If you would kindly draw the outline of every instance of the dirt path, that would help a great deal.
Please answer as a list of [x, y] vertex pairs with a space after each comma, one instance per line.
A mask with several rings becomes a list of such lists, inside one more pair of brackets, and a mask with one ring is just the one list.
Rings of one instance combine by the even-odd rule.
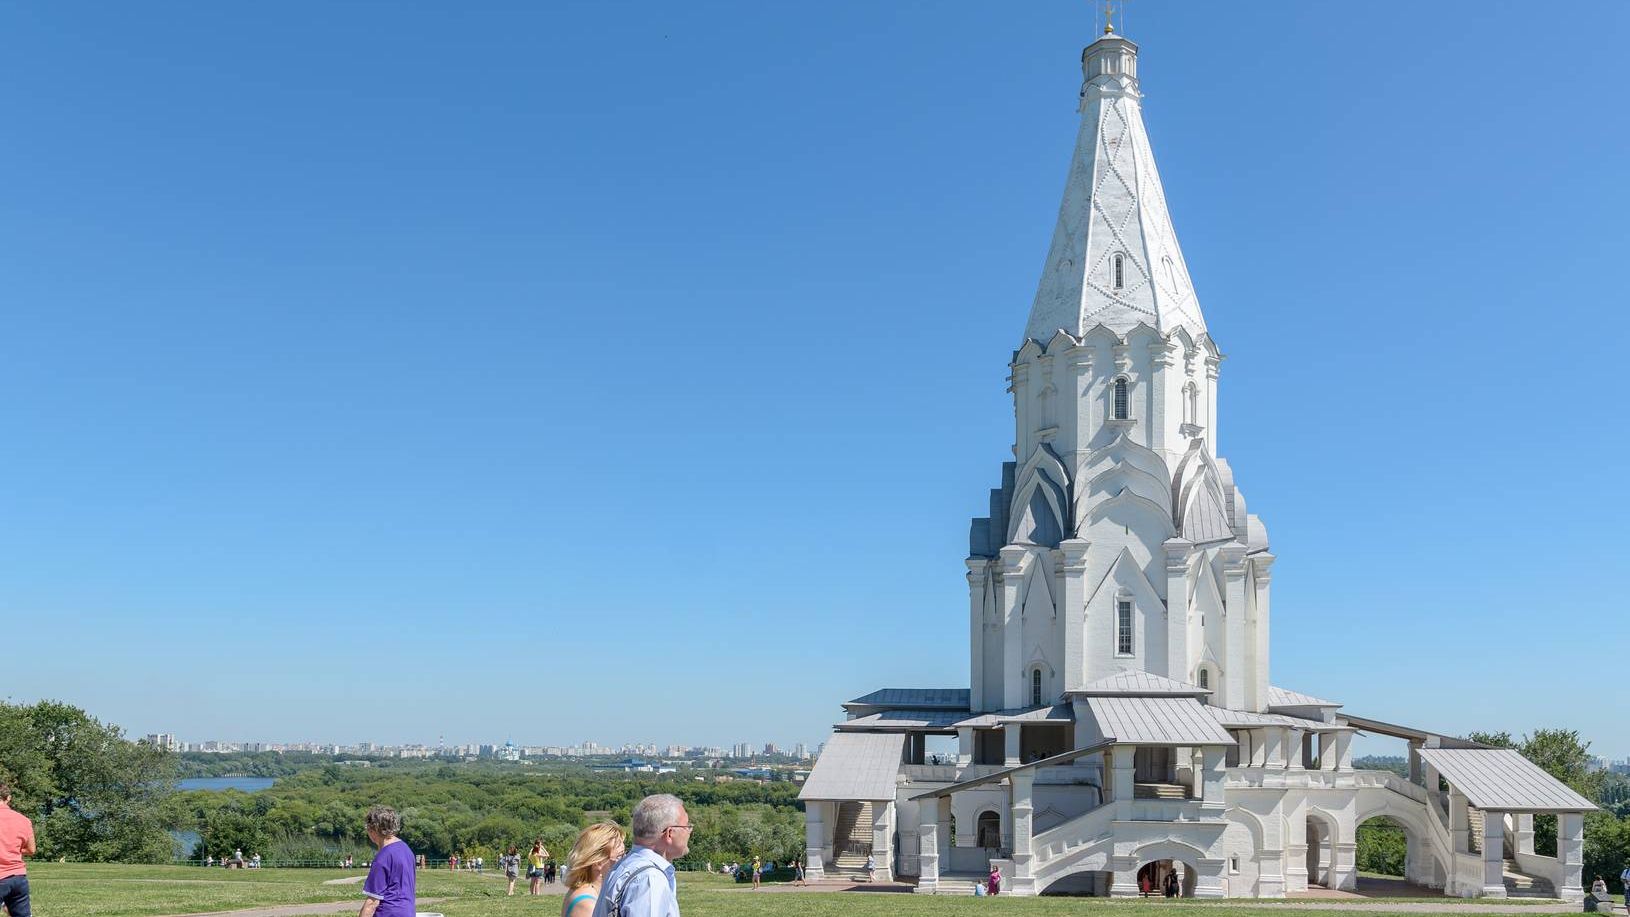
[[[360, 903], [357, 899], [345, 901], [298, 905], [292, 905], [175, 915], [173, 917], [303, 917], [303, 915], [316, 915], [353, 912], [360, 910]], [[417, 905], [421, 908], [425, 905], [431, 905], [449, 900], [445, 898], [418, 898]]]

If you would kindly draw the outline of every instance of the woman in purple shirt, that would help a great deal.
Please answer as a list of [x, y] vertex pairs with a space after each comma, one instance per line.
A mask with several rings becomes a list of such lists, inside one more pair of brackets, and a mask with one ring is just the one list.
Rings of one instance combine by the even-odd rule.
[[415, 917], [416, 903], [416, 876], [414, 855], [407, 844], [396, 836], [400, 828], [400, 818], [394, 810], [385, 806], [373, 806], [366, 815], [366, 827], [370, 840], [379, 848], [363, 886], [366, 898], [358, 917]]

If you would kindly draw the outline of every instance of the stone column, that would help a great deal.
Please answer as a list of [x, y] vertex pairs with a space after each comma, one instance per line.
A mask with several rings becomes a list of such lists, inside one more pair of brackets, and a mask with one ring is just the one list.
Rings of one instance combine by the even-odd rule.
[[1213, 456], [1221, 455], [1219, 444], [1219, 434], [1220, 424], [1217, 411], [1217, 383], [1221, 358], [1215, 356], [1207, 355], [1204, 362], [1207, 382], [1206, 391], [1206, 416], [1202, 422], [1207, 427], [1207, 443]]
[[1197, 800], [1203, 799], [1204, 794], [1205, 776], [1203, 747], [1195, 747], [1190, 750], [1190, 765], [1191, 773], [1190, 798]]
[[806, 837], [805, 866], [806, 878], [810, 880], [820, 880], [824, 878], [824, 853], [827, 846], [826, 833], [828, 829], [826, 815], [833, 805], [829, 802], [812, 800], [806, 803]]
[[1015, 722], [1009, 722], [1002, 725], [1004, 737], [1004, 765], [1010, 767], [1020, 765], [1022, 724]]
[[1226, 802], [1224, 797], [1225, 747], [1212, 745], [1202, 747], [1203, 761], [1203, 782], [1201, 808], [1220, 814], [1225, 808]]
[[957, 731], [958, 739], [958, 746], [957, 763], [959, 768], [966, 767], [972, 764], [976, 747], [976, 735], [973, 727], [959, 727]]
[[1319, 770], [1324, 771], [1333, 771], [1337, 769], [1340, 761], [1340, 753], [1338, 748], [1340, 732], [1327, 732], [1319, 733]]
[[1451, 785], [1449, 792], [1449, 832], [1456, 853], [1470, 853], [1468, 805], [1467, 798]]
[[1060, 593], [1064, 635], [1064, 648], [1061, 677], [1055, 688], [1062, 691], [1076, 691], [1086, 684], [1085, 629], [1085, 582], [1086, 564], [1089, 542], [1081, 539], [1068, 539], [1060, 543], [1062, 559], [1060, 570], [1064, 585]]
[[927, 799], [919, 801], [919, 874], [917, 888], [918, 892], [932, 892], [937, 889], [940, 871], [939, 816], [940, 810], [939, 799]]
[[1309, 880], [1306, 864], [1308, 837], [1304, 790], [1297, 790], [1287, 796], [1283, 808], [1286, 832], [1284, 848], [1284, 874], [1286, 892], [1303, 891], [1308, 888]]
[[1261, 731], [1264, 738], [1264, 767], [1271, 770], [1281, 770], [1285, 767], [1284, 744], [1284, 729], [1277, 727], [1268, 727]]
[[1108, 859], [1112, 874], [1110, 890], [1110, 897], [1139, 897], [1141, 893], [1137, 880], [1137, 871], [1139, 864], [1134, 856], [1113, 856]]
[[[1149, 433], [1148, 446], [1154, 450], [1170, 449], [1173, 453], [1182, 451], [1181, 437], [1176, 437], [1176, 425], [1167, 421], [1168, 410], [1172, 397], [1172, 390], [1180, 388], [1180, 384], [1171, 382], [1172, 374], [1168, 372], [1175, 362], [1177, 351], [1176, 342], [1156, 341], [1147, 346], [1152, 374], [1150, 387]], [[1182, 417], [1180, 408], [1177, 417]]]
[[[1409, 744], [1408, 762], [1409, 768], [1408, 780], [1412, 783], [1423, 786], [1425, 785], [1422, 767], [1423, 763], [1419, 753], [1422, 744], [1420, 740], [1410, 739]], [[1430, 788], [1433, 791], [1437, 790], [1435, 786]]]
[[1336, 762], [1334, 769], [1344, 771], [1349, 771], [1353, 770], [1352, 763], [1351, 745], [1352, 736], [1351, 732], [1343, 730], [1335, 733], [1335, 740]]
[[1118, 820], [1127, 820], [1131, 819], [1131, 809], [1134, 796], [1134, 757], [1135, 751], [1133, 747], [1116, 745], [1105, 755], [1110, 758], [1112, 773], [1112, 798], [1116, 806]]
[[1556, 892], [1563, 900], [1576, 902], [1584, 900], [1584, 890], [1582, 886], [1582, 859], [1584, 832], [1584, 818], [1582, 813], [1558, 813], [1558, 871], [1562, 881]]
[[1034, 769], [1027, 769], [1010, 774], [1011, 809], [1013, 825], [1012, 860], [1014, 872], [1012, 879], [1012, 892], [1020, 895], [1035, 894], [1035, 879], [1033, 874], [1032, 829], [1033, 806], [1032, 802]]
[[1289, 728], [1286, 733], [1285, 742], [1285, 748], [1286, 766], [1288, 770], [1304, 770], [1303, 749], [1303, 741], [1306, 733], [1301, 729]]
[[877, 873], [884, 881], [894, 881], [894, 872], [893, 841], [895, 804], [893, 800], [881, 803], [873, 802], [872, 850], [876, 859]]
[[1513, 849], [1516, 853], [1532, 855], [1534, 851], [1534, 818], [1532, 814], [1514, 814], [1513, 818], [1515, 823], [1512, 830]]
[[1504, 883], [1504, 824], [1503, 813], [1494, 811], [1484, 810], [1482, 841], [1483, 876], [1481, 893], [1482, 897], [1506, 897], [1506, 891]]

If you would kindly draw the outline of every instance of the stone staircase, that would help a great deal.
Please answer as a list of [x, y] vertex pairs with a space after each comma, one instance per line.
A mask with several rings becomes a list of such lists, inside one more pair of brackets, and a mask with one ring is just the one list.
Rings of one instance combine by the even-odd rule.
[[862, 802], [857, 809], [846, 807], [839, 813], [833, 836], [833, 860], [828, 869], [828, 873], [862, 881], [866, 878], [865, 864], [872, 845], [873, 806], [872, 802]]
[[934, 891], [935, 895], [968, 896], [975, 896], [975, 887], [984, 883], [984, 877], [971, 874], [956, 873], [949, 875], [941, 875], [938, 880], [938, 884]]
[[1542, 898], [1555, 899], [1556, 892], [1552, 882], [1547, 879], [1518, 872], [1517, 864], [1512, 860], [1508, 859], [1504, 861], [1502, 880], [1508, 897], [1523, 898]]
[[1134, 799], [1167, 799], [1182, 800], [1188, 798], [1188, 789], [1182, 785], [1163, 783], [1139, 783], [1134, 785]]

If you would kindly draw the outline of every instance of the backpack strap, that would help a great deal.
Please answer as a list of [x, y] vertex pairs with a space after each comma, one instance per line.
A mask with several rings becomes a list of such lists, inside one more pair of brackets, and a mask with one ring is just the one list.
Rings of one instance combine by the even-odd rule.
[[658, 865], [653, 863], [646, 863], [627, 874], [618, 885], [616, 891], [609, 901], [606, 911], [607, 917], [621, 917], [624, 892], [631, 881], [637, 876], [644, 872], [661, 869]]

